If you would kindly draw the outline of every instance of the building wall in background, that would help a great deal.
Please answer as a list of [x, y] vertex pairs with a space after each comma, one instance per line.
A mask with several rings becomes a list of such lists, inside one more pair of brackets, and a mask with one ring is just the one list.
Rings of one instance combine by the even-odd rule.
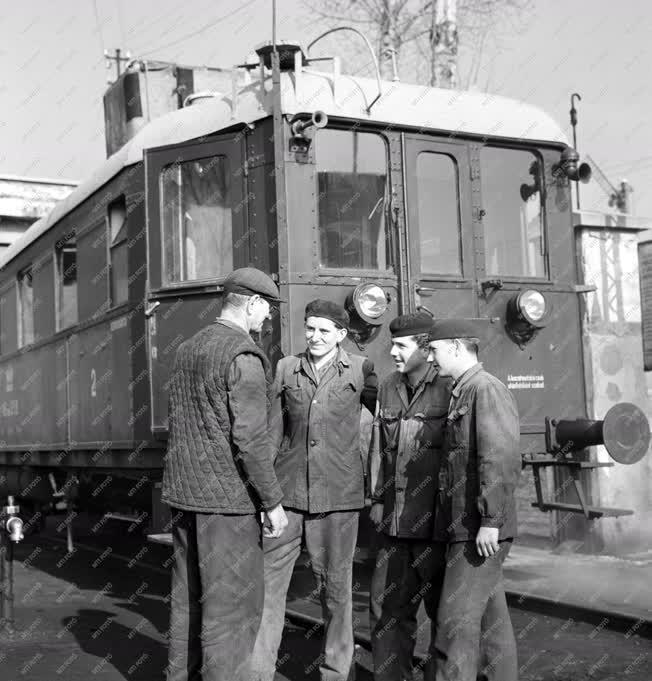
[[9, 175], [0, 175], [0, 255], [34, 222], [47, 214], [57, 202], [65, 198], [76, 187], [77, 183], [57, 180], [39, 179]]
[[[641, 312], [637, 245], [639, 232], [648, 224], [643, 219], [594, 213], [578, 213], [577, 218], [579, 264], [584, 283], [596, 285], [596, 291], [583, 295], [583, 341], [585, 356], [585, 371], [589, 418], [602, 419], [612, 406], [620, 402], [630, 402], [641, 408], [652, 423], [652, 383], [650, 374], [644, 373], [641, 328]], [[593, 501], [601, 506], [631, 509], [635, 515], [598, 519], [594, 528], [601, 538], [607, 551], [619, 553], [643, 550], [652, 545], [652, 458], [649, 453], [640, 462], [630, 465], [616, 464], [612, 467], [599, 469], [594, 472], [592, 489]], [[605, 447], [595, 448], [598, 461], [611, 461]]]

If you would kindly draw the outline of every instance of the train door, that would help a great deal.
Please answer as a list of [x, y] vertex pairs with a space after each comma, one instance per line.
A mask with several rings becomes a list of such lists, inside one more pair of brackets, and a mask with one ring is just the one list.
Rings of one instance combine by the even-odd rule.
[[243, 135], [220, 138], [200, 143], [191, 143], [148, 150], [145, 158], [147, 185], [148, 288], [145, 312], [148, 322], [148, 359], [151, 387], [151, 419], [153, 433], [167, 433], [167, 382], [178, 345], [211, 322], [221, 311], [220, 281], [233, 269], [249, 264], [250, 256], [246, 221]]
[[[484, 360], [487, 369], [499, 377], [512, 391], [518, 401], [522, 435], [541, 448], [543, 444], [544, 416], [585, 416], [579, 305], [575, 284], [574, 248], [568, 210], [560, 210], [547, 192], [554, 193], [554, 185], [544, 179], [545, 162], [543, 153], [535, 149], [525, 149], [487, 144], [471, 146], [471, 161], [479, 192], [474, 192], [475, 209], [480, 218], [476, 223], [476, 240], [483, 264], [477, 284], [480, 316], [500, 320], [493, 336], [491, 351]], [[529, 327], [521, 319], [529, 317], [536, 323]]]
[[474, 288], [475, 270], [477, 264], [473, 231], [470, 168], [467, 147], [464, 142], [440, 142], [429, 138], [406, 135], [404, 139], [405, 151], [405, 173], [409, 242], [409, 277], [415, 307], [423, 306], [436, 317], [472, 317], [478, 313]]

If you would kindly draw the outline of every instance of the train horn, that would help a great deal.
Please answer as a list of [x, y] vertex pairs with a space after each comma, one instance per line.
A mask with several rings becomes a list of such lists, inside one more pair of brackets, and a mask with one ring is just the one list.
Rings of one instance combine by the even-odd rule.
[[562, 151], [559, 163], [553, 165], [553, 172], [561, 172], [572, 181], [579, 181], [586, 184], [590, 181], [592, 174], [591, 166], [587, 163], [579, 163], [579, 154], [573, 147], [567, 147]]
[[315, 111], [309, 119], [297, 120], [293, 121], [291, 125], [292, 134], [295, 136], [301, 136], [304, 132], [304, 131], [310, 127], [323, 128], [328, 124], [328, 117], [326, 113], [322, 111]]
[[567, 452], [579, 450], [590, 446], [603, 445], [613, 460], [622, 464], [633, 464], [642, 459], [647, 452], [650, 442], [650, 426], [645, 413], [638, 407], [630, 403], [619, 403], [610, 408], [603, 420], [592, 420], [586, 419], [564, 420], [546, 419], [546, 447], [549, 452]]

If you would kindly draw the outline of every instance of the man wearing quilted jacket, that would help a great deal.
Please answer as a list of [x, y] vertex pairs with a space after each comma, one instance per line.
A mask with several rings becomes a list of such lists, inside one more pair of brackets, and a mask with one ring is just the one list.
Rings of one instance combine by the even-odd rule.
[[266, 536], [278, 538], [288, 523], [281, 502], [283, 494], [273, 468], [274, 455], [268, 421], [269, 363], [248, 332], [259, 331], [269, 314], [270, 302], [278, 302], [278, 288], [271, 278], [255, 268], [242, 268], [231, 273], [224, 282], [224, 302], [220, 318], [179, 346], [169, 385], [169, 443], [165, 461], [162, 500], [172, 507], [174, 559], [172, 577], [168, 680], [239, 681], [248, 677], [251, 656], [263, 608], [263, 558], [259, 512], [264, 511]]

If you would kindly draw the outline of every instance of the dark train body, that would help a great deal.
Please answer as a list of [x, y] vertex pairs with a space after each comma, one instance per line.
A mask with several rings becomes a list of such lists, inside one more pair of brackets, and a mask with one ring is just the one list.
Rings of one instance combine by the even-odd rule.
[[[386, 82], [376, 103], [376, 81], [312, 72], [290, 63], [274, 78], [261, 66], [262, 79], [234, 87], [234, 96], [210, 98], [151, 122], [46, 218], [38, 222], [0, 259], [0, 463], [3, 493], [47, 501], [55, 488], [75, 487], [79, 506], [150, 512], [154, 485], [160, 479], [167, 432], [167, 382], [177, 345], [220, 313], [222, 277], [233, 268], [252, 265], [273, 274], [287, 303], [259, 339], [272, 360], [303, 349], [303, 308], [312, 297], [328, 298], [359, 309], [347, 348], [372, 358], [381, 377], [391, 370], [387, 324], [394, 315], [424, 306], [436, 316], [490, 317], [490, 341], [480, 359], [514, 391], [520, 409], [523, 453], [545, 451], [544, 416], [583, 418], [586, 414], [575, 237], [571, 224], [570, 182], [558, 169], [566, 143], [560, 129], [545, 114], [519, 101]], [[543, 294], [546, 322], [528, 329], [509, 321], [515, 298], [527, 290]], [[308, 120], [317, 110], [329, 116], [302, 130], [292, 123]], [[532, 521], [533, 533], [549, 534], [547, 515]], [[533, 518], [529, 487], [521, 507], [525, 518]], [[531, 298], [535, 317], [541, 297]]]

